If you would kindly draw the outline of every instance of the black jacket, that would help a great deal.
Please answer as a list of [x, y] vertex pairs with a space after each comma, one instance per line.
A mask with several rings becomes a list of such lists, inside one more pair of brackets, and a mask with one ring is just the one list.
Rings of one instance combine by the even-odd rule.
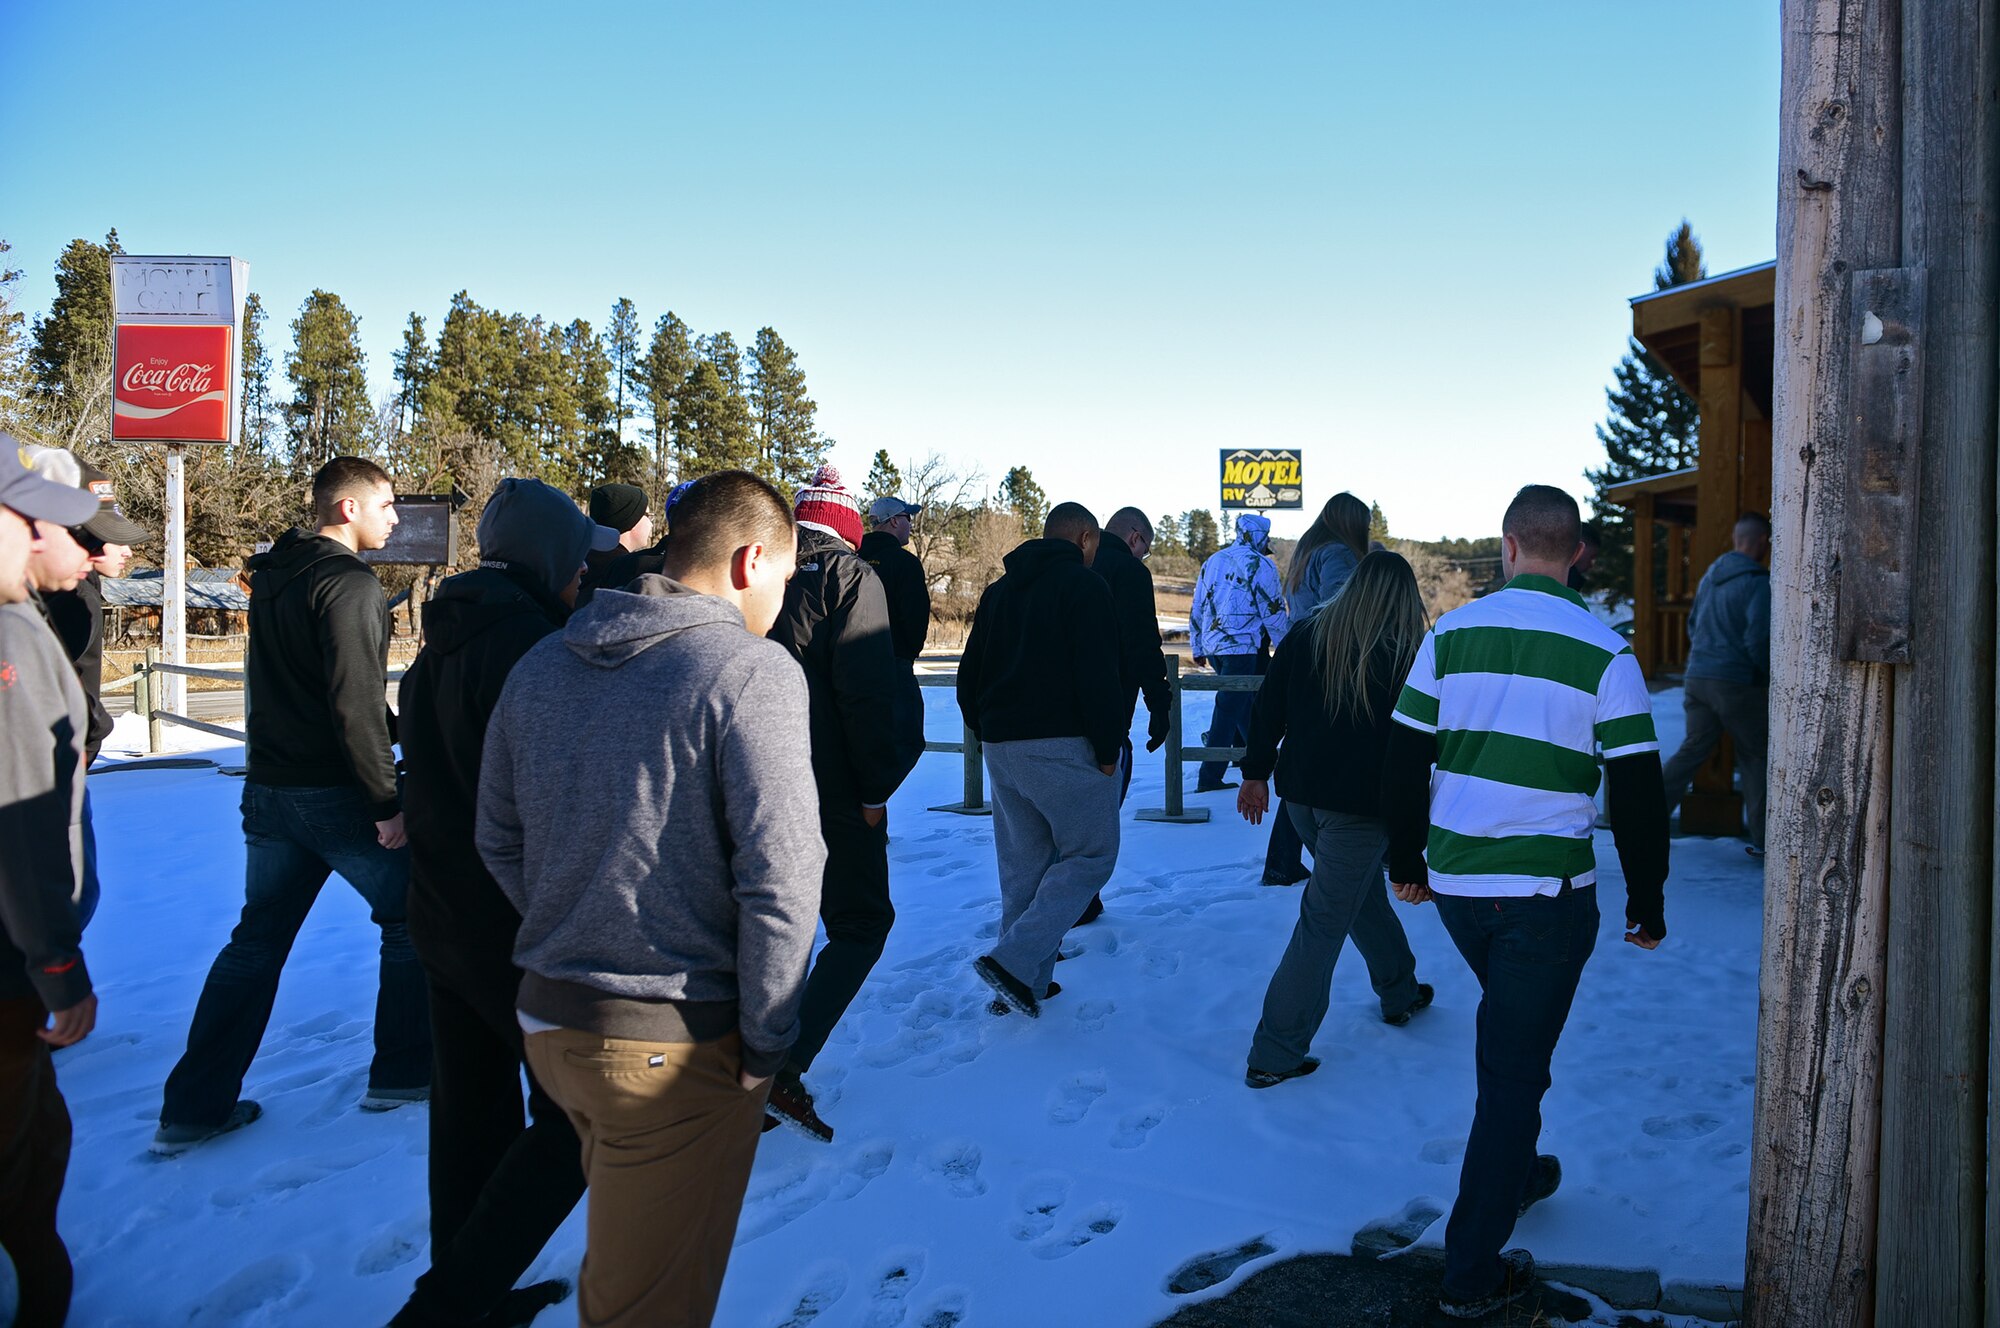
[[893, 652], [888, 609], [882, 587], [870, 566], [838, 538], [803, 526], [799, 531], [797, 572], [787, 586], [783, 610], [768, 636], [783, 645], [803, 667], [810, 696], [811, 760], [823, 803], [830, 805], [884, 805], [913, 767], [921, 748], [921, 735], [908, 732], [912, 713], [901, 694], [914, 683]]
[[1150, 717], [1149, 736], [1165, 737], [1171, 703], [1158, 620], [1153, 579], [1146, 565], [1133, 555], [1123, 540], [1107, 533], [1102, 537], [1092, 568], [1110, 587], [1119, 636], [1119, 675], [1125, 723], [1128, 732], [1139, 695], [1143, 694]]
[[931, 615], [931, 604], [925, 572], [919, 559], [886, 531], [877, 530], [865, 535], [859, 547], [859, 555], [872, 566], [882, 584], [887, 602], [894, 652], [899, 659], [913, 661], [920, 656], [928, 635]]
[[1024, 542], [1004, 557], [1005, 574], [982, 595], [957, 676], [957, 697], [964, 721], [983, 743], [1079, 736], [1090, 742], [1098, 765], [1114, 765], [1120, 758], [1131, 712], [1120, 690], [1119, 641], [1110, 589], [1085, 566], [1080, 548], [1061, 539], [1037, 539]]
[[294, 787], [358, 786], [368, 801], [373, 820], [389, 820], [400, 808], [392, 749], [395, 722], [384, 695], [390, 622], [386, 598], [373, 571], [339, 542], [296, 528], [286, 532], [269, 552], [250, 558], [249, 643], [246, 668], [249, 696], [247, 777], [251, 782]]
[[479, 773], [487, 725], [512, 668], [533, 645], [558, 629], [568, 612], [532, 578], [506, 569], [481, 567], [447, 579], [424, 609], [425, 643], [398, 687], [399, 728], [406, 764], [404, 804], [412, 855], [410, 919], [421, 945], [428, 941], [505, 940], [509, 951], [520, 918], [481, 861], [474, 840]]
[[1270, 779], [1275, 766], [1278, 794], [1288, 801], [1318, 809], [1374, 817], [1383, 815], [1383, 774], [1394, 709], [1408, 666], [1396, 671], [1387, 651], [1379, 649], [1370, 661], [1366, 687], [1373, 718], [1365, 720], [1349, 706], [1336, 721], [1328, 712], [1324, 676], [1312, 649], [1313, 632], [1303, 627], [1286, 635], [1255, 698], [1242, 768], [1244, 779]]
[[88, 710], [85, 762], [87, 768], [112, 730], [113, 720], [101, 699], [103, 632], [103, 603], [99, 576], [93, 571], [74, 590], [49, 592], [44, 598], [48, 619], [78, 675]]
[[587, 554], [586, 568], [576, 606], [582, 608], [596, 590], [602, 588], [621, 589], [641, 575], [662, 573], [668, 539], [664, 536], [653, 545], [638, 551], [611, 551]]

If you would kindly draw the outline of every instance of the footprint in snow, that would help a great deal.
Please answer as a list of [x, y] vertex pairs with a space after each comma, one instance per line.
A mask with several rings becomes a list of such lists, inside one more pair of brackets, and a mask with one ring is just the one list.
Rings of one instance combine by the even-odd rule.
[[987, 1183], [978, 1174], [984, 1156], [977, 1145], [965, 1140], [946, 1140], [932, 1147], [923, 1158], [923, 1165], [927, 1171], [945, 1184], [950, 1193], [959, 1198], [973, 1198], [987, 1193]]
[[1178, 973], [1181, 965], [1181, 956], [1176, 952], [1154, 952], [1146, 957], [1142, 965], [1142, 970], [1147, 977], [1157, 979], [1171, 978]]
[[1268, 1233], [1232, 1248], [1198, 1255], [1179, 1266], [1167, 1279], [1166, 1290], [1171, 1295], [1187, 1295], [1213, 1287], [1228, 1279], [1246, 1264], [1277, 1252], [1277, 1247]]
[[1049, 1117], [1052, 1123], [1067, 1125], [1081, 1121], [1094, 1103], [1108, 1091], [1108, 1078], [1100, 1073], [1071, 1076], [1050, 1097]]
[[1425, 1143], [1421, 1148], [1419, 1154], [1420, 1161], [1438, 1165], [1453, 1165], [1462, 1161], [1467, 1141], [1460, 1139], [1434, 1139]]
[[383, 1274], [408, 1264], [422, 1252], [428, 1242], [428, 1224], [422, 1220], [412, 1219], [383, 1228], [364, 1244], [357, 1258], [355, 1270], [357, 1276], [371, 1276]]
[[851, 1199], [889, 1168], [894, 1152], [893, 1144], [885, 1140], [863, 1145], [852, 1154], [839, 1159], [818, 1161], [780, 1175], [746, 1197], [735, 1243], [741, 1245], [776, 1231], [826, 1202]]
[[1110, 1234], [1117, 1227], [1123, 1216], [1123, 1208], [1114, 1204], [1098, 1204], [1084, 1213], [1073, 1226], [1063, 1233], [1051, 1236], [1033, 1246], [1031, 1251], [1038, 1259], [1049, 1260], [1064, 1258], [1102, 1236]]
[[1055, 1214], [1067, 1200], [1070, 1190], [1070, 1180], [1052, 1172], [1028, 1179], [1017, 1194], [1017, 1215], [1010, 1227], [1010, 1233], [1016, 1240], [1030, 1242], [1046, 1236], [1053, 1228]]
[[925, 1271], [927, 1255], [920, 1249], [911, 1248], [892, 1256], [878, 1279], [866, 1316], [862, 1321], [865, 1328], [894, 1328], [906, 1322], [908, 1297]]
[[844, 1266], [828, 1263], [816, 1268], [791, 1312], [775, 1328], [806, 1328], [844, 1295], [848, 1284], [848, 1275]]
[[206, 1299], [195, 1306], [190, 1315], [190, 1322], [198, 1324], [236, 1322], [259, 1310], [284, 1308], [293, 1300], [312, 1274], [313, 1264], [303, 1257], [293, 1254], [281, 1254], [258, 1260], [244, 1267], [222, 1284]]
[[390, 1151], [385, 1145], [358, 1145], [317, 1156], [290, 1158], [262, 1169], [247, 1184], [223, 1186], [212, 1193], [211, 1202], [217, 1207], [234, 1208], [308, 1187], [364, 1165]]
[[1718, 1117], [1704, 1113], [1691, 1113], [1683, 1115], [1650, 1117], [1642, 1122], [1642, 1131], [1653, 1138], [1680, 1141], [1704, 1137], [1715, 1132], [1724, 1122]]
[[1103, 1030], [1108, 1019], [1116, 1010], [1116, 1004], [1108, 999], [1086, 1001], [1081, 1004], [1076, 1013], [1076, 1023], [1082, 1030], [1093, 1032]]
[[928, 869], [927, 874], [933, 877], [940, 878], [949, 876], [973, 867], [974, 863], [968, 860], [951, 860]]
[[1120, 1119], [1119, 1123], [1110, 1140], [1111, 1147], [1128, 1150], [1141, 1147], [1152, 1130], [1162, 1123], [1169, 1112], [1165, 1105], [1153, 1104], [1125, 1113]]
[[1408, 1247], [1422, 1237], [1443, 1214], [1442, 1207], [1427, 1197], [1419, 1197], [1410, 1201], [1394, 1216], [1379, 1218], [1365, 1225], [1353, 1238], [1350, 1252], [1356, 1257], [1382, 1257]]
[[969, 1295], [963, 1288], [953, 1288], [940, 1293], [921, 1313], [917, 1328], [955, 1328], [966, 1320], [969, 1303]]
[[898, 863], [911, 863], [931, 860], [944, 856], [944, 850], [938, 849], [925, 849], [897, 855], [892, 860]]

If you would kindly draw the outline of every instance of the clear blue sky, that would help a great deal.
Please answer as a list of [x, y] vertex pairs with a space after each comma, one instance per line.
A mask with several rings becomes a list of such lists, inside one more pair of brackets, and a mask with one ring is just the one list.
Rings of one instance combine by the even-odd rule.
[[458, 288], [487, 306], [602, 322], [616, 297], [630, 296], [647, 324], [670, 307], [700, 331], [776, 328], [799, 353], [838, 460], [857, 483], [878, 446], [900, 459], [936, 449], [988, 475], [1026, 463], [1054, 498], [1159, 511], [1217, 505], [1217, 450], [1243, 444], [1304, 448], [1309, 509], [1343, 487], [1380, 503], [1397, 535], [1489, 534], [1514, 486], [1535, 479], [1584, 491], [1606, 384], [1668, 230], [1689, 216], [1717, 273], [1774, 256], [1778, 31], [1772, 7], [1725, 0], [1674, 3], [1132, 4], [385, 5], [142, 6], [14, 0], [0, 6], [0, 221], [31, 312], [46, 306], [61, 245], [115, 227], [133, 253], [232, 253], [248, 259], [280, 342], [308, 290], [333, 289], [359, 314], [372, 383], [386, 391], [400, 324], [413, 309], [435, 325]]

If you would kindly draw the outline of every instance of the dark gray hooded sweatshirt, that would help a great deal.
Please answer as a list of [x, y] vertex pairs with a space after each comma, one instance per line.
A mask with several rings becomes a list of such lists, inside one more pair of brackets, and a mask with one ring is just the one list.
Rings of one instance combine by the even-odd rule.
[[602, 590], [558, 633], [533, 646], [511, 672], [486, 734], [475, 835], [480, 855], [522, 918], [513, 958], [525, 972], [518, 1008], [533, 1020], [603, 1035], [662, 1041], [708, 1041], [739, 1028], [747, 1071], [775, 1071], [797, 1035], [796, 1013], [816, 924], [824, 856], [808, 741], [808, 690], [798, 665], [778, 643], [749, 635], [735, 606], [662, 577], [645, 575], [625, 590]]

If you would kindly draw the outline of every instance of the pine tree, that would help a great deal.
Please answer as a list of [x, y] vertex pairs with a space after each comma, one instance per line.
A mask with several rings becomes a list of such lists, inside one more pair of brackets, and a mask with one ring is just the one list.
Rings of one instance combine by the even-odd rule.
[[1198, 563], [1203, 562], [1220, 548], [1218, 525], [1213, 515], [1205, 509], [1193, 509], [1183, 514], [1181, 521], [1187, 553]]
[[1045, 524], [1049, 505], [1045, 494], [1026, 466], [1016, 466], [1009, 470], [1000, 485], [999, 496], [1001, 506], [1015, 515], [1025, 536], [1032, 539], [1039, 536]]
[[[1606, 497], [1609, 487], [1637, 478], [1682, 469], [1695, 463], [1698, 454], [1696, 405], [1655, 358], [1633, 337], [1614, 372], [1615, 385], [1606, 392], [1610, 415], [1595, 431], [1606, 452], [1606, 465], [1585, 472], [1597, 491], [1592, 503], [1603, 547], [1590, 576], [1591, 585], [1627, 595], [1633, 594], [1633, 530], [1630, 510]], [[1664, 261], [1653, 273], [1656, 291], [1705, 278], [1701, 245], [1685, 218], [1666, 241]], [[1665, 586], [1664, 531], [1655, 531], [1659, 556], [1654, 559], [1656, 591]]]
[[885, 449], [877, 449], [866, 479], [865, 488], [866, 495], [870, 502], [885, 497], [900, 497], [903, 484], [902, 475]]
[[294, 345], [285, 367], [294, 392], [286, 409], [294, 475], [309, 475], [336, 455], [352, 452], [362, 445], [372, 422], [373, 408], [367, 393], [364, 356], [358, 341], [358, 318], [332, 293], [316, 288], [306, 299], [292, 325]]
[[637, 367], [641, 357], [641, 326], [634, 303], [628, 298], [620, 297], [613, 306], [604, 336], [603, 350], [609, 359], [613, 410], [613, 426], [619, 444], [624, 441], [624, 423], [631, 413], [628, 409], [628, 390], [636, 397], [642, 391]]
[[686, 480], [726, 469], [749, 468], [754, 459], [755, 442], [747, 409], [740, 393], [735, 391], [711, 358], [700, 358], [675, 396], [671, 418], [676, 456], [676, 478]]
[[648, 349], [634, 367], [635, 378], [653, 424], [651, 431], [654, 453], [653, 478], [656, 501], [664, 497], [668, 475], [668, 456], [679, 457], [680, 452], [674, 436], [673, 416], [676, 399], [696, 364], [693, 336], [688, 325], [670, 311], [657, 320]]
[[760, 328], [752, 347], [747, 400], [757, 436], [759, 472], [787, 493], [807, 484], [823, 458], [829, 440], [816, 431], [816, 404], [807, 393], [805, 376], [795, 353], [771, 327]]
[[1372, 543], [1380, 542], [1385, 543], [1389, 538], [1389, 529], [1384, 515], [1378, 504], [1370, 502], [1370, 523], [1369, 538]]
[[18, 283], [25, 274], [22, 270], [8, 266], [5, 256], [13, 247], [4, 239], [0, 239], [0, 427], [18, 427], [28, 407], [28, 396], [31, 386], [26, 360], [27, 346], [26, 315], [19, 310]]
[[1184, 530], [1180, 518], [1170, 513], [1161, 515], [1155, 524], [1154, 548], [1163, 553], [1186, 553]]
[[124, 253], [114, 228], [101, 246], [79, 238], [70, 243], [56, 261], [56, 293], [47, 314], [35, 321], [28, 365], [39, 393], [55, 398], [80, 386], [76, 381], [80, 372], [95, 372], [98, 365], [108, 374], [113, 322], [113, 307], [110, 256]]
[[421, 413], [422, 393], [431, 371], [432, 355], [426, 336], [425, 322], [421, 315], [413, 311], [408, 315], [401, 347], [393, 354], [394, 376], [398, 386], [398, 430], [405, 432], [414, 430]]
[[246, 295], [242, 323], [239, 444], [244, 449], [264, 453], [268, 451], [272, 424], [272, 406], [270, 390], [271, 358], [264, 339], [265, 316], [260, 296], [253, 292]]

